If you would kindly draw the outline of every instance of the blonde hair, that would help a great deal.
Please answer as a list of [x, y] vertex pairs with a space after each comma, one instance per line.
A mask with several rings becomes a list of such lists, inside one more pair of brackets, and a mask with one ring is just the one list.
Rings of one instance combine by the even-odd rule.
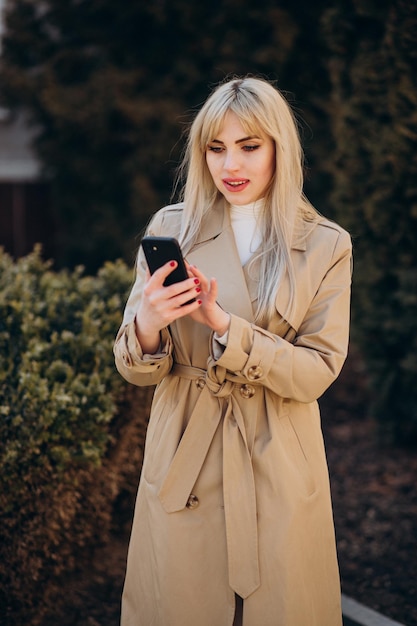
[[295, 117], [283, 95], [266, 80], [252, 77], [232, 79], [220, 85], [214, 90], [196, 116], [190, 128], [183, 161], [179, 169], [179, 180], [185, 180], [181, 195], [184, 205], [180, 241], [185, 253], [190, 249], [197, 235], [204, 217], [222, 196], [215, 186], [206, 163], [206, 151], [208, 143], [216, 137], [222, 126], [226, 113], [230, 111], [236, 114], [247, 134], [258, 134], [271, 137], [274, 142], [276, 159], [274, 174], [266, 193], [264, 211], [261, 217], [262, 243], [259, 253], [252, 262], [259, 258], [261, 264], [258, 280], [258, 307], [255, 318], [258, 323], [266, 323], [276, 311], [275, 304], [276, 290], [284, 275], [288, 275], [290, 286], [290, 301], [286, 312], [282, 312], [285, 318], [290, 314], [294, 304], [295, 280], [290, 252], [296, 228], [297, 219], [300, 215], [314, 223], [319, 215], [303, 195], [303, 154]]

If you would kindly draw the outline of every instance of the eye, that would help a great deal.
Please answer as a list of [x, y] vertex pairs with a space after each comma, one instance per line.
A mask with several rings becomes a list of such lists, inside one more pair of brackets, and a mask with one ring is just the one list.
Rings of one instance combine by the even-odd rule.
[[247, 152], [251, 152], [257, 150], [261, 146], [257, 144], [255, 145], [247, 145], [243, 146], [243, 150]]
[[208, 151], [211, 151], [215, 153], [219, 153], [222, 152], [223, 148], [224, 147], [213, 145], [208, 145], [207, 148]]

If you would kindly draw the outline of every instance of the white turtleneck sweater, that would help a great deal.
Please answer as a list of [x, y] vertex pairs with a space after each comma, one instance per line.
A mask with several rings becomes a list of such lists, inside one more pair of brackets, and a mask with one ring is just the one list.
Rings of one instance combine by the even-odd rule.
[[[246, 205], [230, 205], [230, 213], [231, 223], [235, 238], [237, 248], [242, 266], [244, 266], [259, 246], [262, 238], [259, 223], [259, 216], [263, 208], [264, 203], [263, 199], [261, 199]], [[228, 335], [228, 330], [224, 335], [220, 336], [215, 332], [213, 336], [213, 354], [216, 359], [220, 357], [227, 343]]]
[[261, 234], [259, 224], [259, 216], [263, 208], [263, 199], [244, 205], [239, 206], [235, 205], [230, 205], [230, 213], [231, 223], [235, 238], [236, 243], [242, 266], [246, 264], [249, 259], [259, 246], [261, 242]]

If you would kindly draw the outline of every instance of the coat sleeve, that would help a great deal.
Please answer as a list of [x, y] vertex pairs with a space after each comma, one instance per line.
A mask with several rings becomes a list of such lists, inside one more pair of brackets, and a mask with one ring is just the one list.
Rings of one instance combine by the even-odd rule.
[[171, 335], [168, 328], [162, 329], [160, 351], [154, 355], [144, 354], [135, 330], [135, 317], [139, 307], [145, 278], [146, 264], [141, 250], [137, 257], [136, 279], [126, 304], [122, 323], [115, 340], [113, 348], [116, 367], [121, 376], [129, 382], [138, 386], [146, 386], [158, 384], [171, 370], [173, 361], [172, 356], [173, 347]]
[[350, 237], [344, 230], [338, 236], [330, 264], [317, 291], [314, 296], [292, 343], [232, 314], [227, 345], [222, 355], [216, 360], [216, 364], [249, 382], [261, 384], [280, 396], [305, 403], [312, 402], [322, 395], [339, 374], [347, 354], [349, 331], [351, 268], [351, 246]]

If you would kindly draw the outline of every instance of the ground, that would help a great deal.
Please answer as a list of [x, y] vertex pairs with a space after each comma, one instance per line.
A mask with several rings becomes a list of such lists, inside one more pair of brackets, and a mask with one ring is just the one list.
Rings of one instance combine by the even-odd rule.
[[[417, 626], [417, 451], [379, 445], [376, 424], [366, 413], [366, 394], [362, 385], [362, 373], [357, 361], [353, 359], [348, 361], [339, 380], [322, 400], [323, 427], [330, 471], [338, 548], [343, 591], [347, 595], [406, 626]], [[83, 571], [77, 573], [66, 590], [64, 605], [44, 622], [45, 626], [117, 626], [119, 622], [119, 607], [133, 502], [123, 508], [119, 522], [109, 543], [97, 551], [94, 561]]]
[[323, 424], [332, 488], [334, 513], [343, 591], [347, 595], [407, 626], [417, 626], [417, 450], [379, 444], [377, 423], [366, 415], [366, 404], [363, 394], [356, 391], [361, 372], [351, 372], [352, 362], [348, 366], [336, 384], [347, 395], [341, 403], [341, 393], [328, 393], [322, 403]]

